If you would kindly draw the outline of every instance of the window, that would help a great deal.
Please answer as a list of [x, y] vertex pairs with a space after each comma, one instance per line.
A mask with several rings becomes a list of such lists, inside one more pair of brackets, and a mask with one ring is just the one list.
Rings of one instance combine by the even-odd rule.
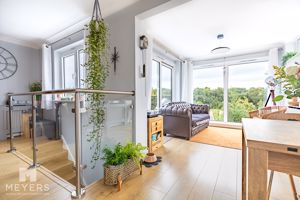
[[75, 58], [75, 55], [73, 54], [66, 56], [62, 58], [63, 77], [63, 84], [65, 89], [74, 88], [76, 87], [76, 80], [75, 82], [76, 76]]
[[[56, 79], [55, 81], [60, 84], [56, 84], [56, 89], [60, 89], [59, 88], [63, 89], [84, 88], [85, 86], [84, 80], [85, 76], [85, 69], [83, 65], [84, 65], [85, 56], [84, 51], [82, 48], [82, 46], [78, 46], [78, 47], [61, 51], [58, 52], [58, 56], [60, 59], [60, 64], [57, 66], [61, 68], [60, 70], [58, 69], [58, 73], [60, 71], [61, 74], [61, 75], [56, 74]], [[57, 77], [61, 77], [60, 81], [57, 80]]]
[[81, 88], [85, 88], [85, 84], [84, 80], [86, 76], [86, 72], [84, 67], [85, 61], [85, 54], [83, 49], [81, 49], [78, 51], [79, 55], [79, 70], [80, 68], [79, 72], [80, 74], [79, 87]]
[[160, 78], [161, 82], [161, 105], [164, 105], [168, 103], [172, 102], [172, 68], [166, 65], [162, 64], [161, 67], [161, 74]]
[[263, 107], [266, 97], [266, 87], [265, 80], [267, 76], [266, 73], [268, 69], [268, 62], [257, 62], [259, 63], [242, 64], [229, 66], [228, 71], [228, 122], [241, 122], [242, 117], [248, 117], [249, 112]]
[[152, 62], [152, 66], [151, 95], [151, 110], [157, 110], [162, 106], [170, 102], [172, 102], [172, 81], [173, 67], [167, 64], [153, 60]]
[[193, 93], [194, 103], [201, 104], [206, 104], [210, 105], [210, 110], [211, 120], [218, 121], [223, 121], [224, 119], [224, 103], [224, 99], [223, 76], [223, 67], [216, 67], [214, 68], [194, 69], [193, 76]]
[[159, 95], [160, 97], [159, 91], [160, 93], [159, 86], [159, 62], [153, 60], [152, 63], [152, 75], [151, 86], [152, 84], [151, 91], [151, 110], [157, 110], [159, 107]]
[[267, 77], [268, 67], [268, 61], [261, 61], [261, 62], [238, 64], [233, 65], [233, 64], [222, 67], [206, 68], [195, 68], [193, 71], [193, 98], [195, 103], [204, 104], [209, 104], [211, 109], [210, 113], [212, 120], [216, 121], [233, 122], [239, 123], [243, 117], [248, 117], [249, 111], [255, 110], [264, 106], [264, 103], [266, 99], [266, 89], [265, 78]]

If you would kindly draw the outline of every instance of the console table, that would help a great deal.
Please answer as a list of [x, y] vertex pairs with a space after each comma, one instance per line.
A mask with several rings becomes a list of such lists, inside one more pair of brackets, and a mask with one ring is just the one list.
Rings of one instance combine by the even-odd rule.
[[300, 176], [300, 122], [292, 121], [271, 120], [261, 119], [242, 119], [243, 129], [242, 167], [242, 200], [253, 200], [267, 200], [267, 195], [268, 169], [293, 175]]

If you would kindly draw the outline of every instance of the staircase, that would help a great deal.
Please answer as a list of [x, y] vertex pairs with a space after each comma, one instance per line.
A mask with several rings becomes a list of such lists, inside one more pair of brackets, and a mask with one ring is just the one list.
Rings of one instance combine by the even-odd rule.
[[[73, 169], [73, 162], [68, 159], [68, 151], [63, 148], [63, 144], [62, 140], [49, 140], [44, 137], [37, 137], [37, 162], [49, 170], [75, 186], [75, 181], [76, 175]], [[31, 159], [33, 158], [32, 151], [32, 144], [31, 139], [26, 139], [21, 137], [14, 139], [14, 146], [18, 149], [16, 150], [20, 152]]]

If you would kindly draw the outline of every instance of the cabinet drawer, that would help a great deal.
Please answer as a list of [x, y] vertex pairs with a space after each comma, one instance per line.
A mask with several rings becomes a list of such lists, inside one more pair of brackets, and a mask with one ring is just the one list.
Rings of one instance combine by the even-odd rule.
[[158, 132], [158, 131], [162, 131], [162, 126], [161, 125], [155, 126], [157, 125], [151, 127], [151, 133]]
[[162, 126], [162, 121], [160, 120], [156, 120], [158, 121], [153, 121], [151, 124], [152, 127], [158, 126]]

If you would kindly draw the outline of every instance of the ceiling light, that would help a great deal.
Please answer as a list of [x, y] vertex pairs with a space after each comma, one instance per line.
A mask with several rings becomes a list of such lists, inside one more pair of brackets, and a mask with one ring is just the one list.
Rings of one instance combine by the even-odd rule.
[[[230, 51], [230, 48], [225, 46], [221, 46], [217, 47], [211, 50], [211, 53], [218, 54], [222, 53], [226, 53]], [[218, 40], [222, 40], [224, 37], [224, 35], [222, 34], [218, 34], [217, 37]]]

